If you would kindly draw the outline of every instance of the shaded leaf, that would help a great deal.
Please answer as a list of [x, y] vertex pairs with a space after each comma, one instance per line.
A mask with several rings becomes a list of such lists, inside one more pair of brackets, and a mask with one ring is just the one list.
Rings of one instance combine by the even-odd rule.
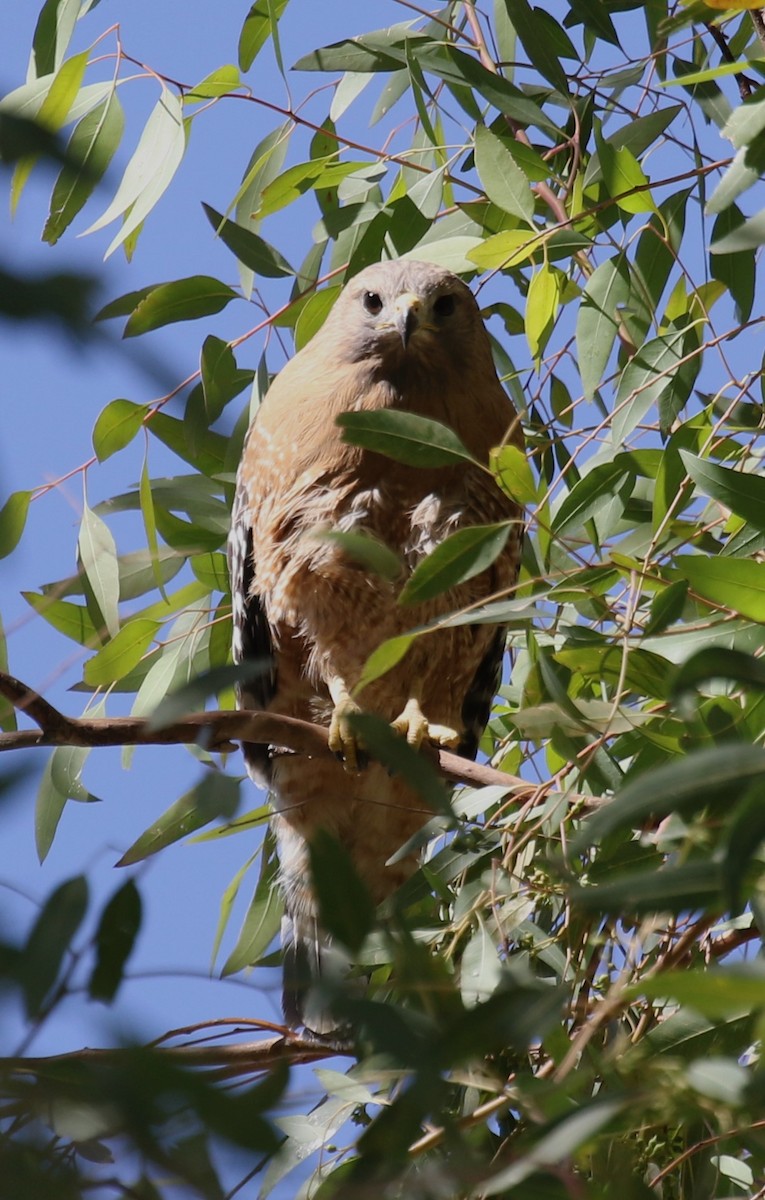
[[29, 1018], [38, 1016], [59, 975], [63, 961], [73, 939], [85, 916], [88, 904], [88, 884], [82, 875], [60, 884], [49, 897], [34, 924], [24, 950], [22, 973], [22, 981], [26, 1010]]
[[235, 811], [239, 801], [239, 782], [231, 777], [214, 770], [207, 770], [197, 785], [174, 802], [129, 848], [115, 864], [120, 867], [131, 865], [156, 853], [219, 817], [231, 817]]
[[383, 454], [405, 464], [420, 467], [439, 467], [466, 460], [472, 462], [472, 457], [455, 433], [442, 423], [411, 413], [386, 409], [373, 411], [346, 412], [338, 415], [335, 422], [343, 431], [342, 438], [344, 442]]
[[83, 512], [78, 539], [78, 554], [82, 567], [108, 633], [114, 638], [119, 630], [119, 572], [115, 542], [106, 524], [83, 502]]
[[399, 595], [399, 603], [405, 605], [422, 603], [472, 578], [490, 567], [502, 551], [508, 539], [511, 527], [510, 523], [503, 522], [489, 525], [477, 526], [458, 530], [450, 535], [418, 563]]
[[115, 997], [123, 978], [125, 965], [132, 952], [142, 921], [142, 908], [140, 895], [133, 879], [129, 879], [112, 895], [103, 910], [96, 933], [95, 949], [96, 959], [88, 984], [88, 991], [91, 998], [109, 1002]]
[[216, 233], [242, 264], [260, 276], [272, 278], [282, 277], [295, 274], [294, 270], [278, 251], [256, 233], [242, 225], [228, 219], [204, 202], [202, 207]]
[[369, 891], [360, 877], [348, 851], [327, 831], [319, 829], [309, 842], [310, 871], [317, 900], [322, 927], [333, 937], [337, 939], [353, 953], [358, 952], [366, 935], [374, 924], [375, 910]]
[[619, 791], [608, 805], [591, 816], [583, 823], [581, 836], [577, 844], [581, 846], [597, 842], [617, 829], [637, 826], [650, 817], [660, 818], [671, 812], [696, 811], [712, 799], [727, 799], [765, 771], [765, 749], [758, 746], [733, 744], [700, 750], [642, 774]]

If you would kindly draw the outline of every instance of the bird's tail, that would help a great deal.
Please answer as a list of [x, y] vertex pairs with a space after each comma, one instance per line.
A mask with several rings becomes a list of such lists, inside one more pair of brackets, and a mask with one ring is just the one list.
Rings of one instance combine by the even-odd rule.
[[348, 974], [351, 964], [347, 954], [321, 929], [315, 916], [302, 912], [285, 915], [282, 920], [281, 937], [284, 957], [282, 1002], [285, 1019], [290, 1026], [296, 1028], [302, 1026], [310, 1033], [319, 1038], [341, 1039], [347, 1036], [348, 1030], [342, 1019], [333, 1013], [331, 1001], [332, 985], [348, 986]]

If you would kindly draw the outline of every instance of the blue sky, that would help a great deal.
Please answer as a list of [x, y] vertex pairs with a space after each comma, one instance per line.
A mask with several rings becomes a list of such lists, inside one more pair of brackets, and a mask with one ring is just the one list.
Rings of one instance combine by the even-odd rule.
[[[105, 209], [158, 90], [152, 81], [141, 80], [120, 89], [127, 114], [127, 134], [104, 186], [55, 249], [39, 240], [54, 175], [42, 166], [35, 171], [12, 221], [7, 200], [8, 172], [3, 175], [6, 197], [0, 208], [0, 261], [23, 272], [75, 270], [98, 276], [102, 302], [143, 285], [203, 272], [237, 284], [236, 261], [214, 237], [200, 202], [227, 209], [254, 146], [278, 119], [253, 105], [232, 103], [196, 122], [186, 161], [143, 232], [131, 265], [119, 251], [105, 264], [101, 261], [115, 226], [85, 238], [76, 237]], [[58, 480], [90, 457], [92, 424], [106, 403], [119, 396], [150, 402], [166, 390], [151, 364], [174, 383], [196, 370], [200, 343], [208, 332], [229, 340], [256, 324], [257, 312], [239, 301], [218, 317], [196, 325], [176, 325], [133, 343], [119, 343], [116, 333], [95, 346], [79, 345], [47, 328], [30, 325], [0, 325], [0, 405], [3, 433], [0, 443], [0, 504], [10, 492]], [[130, 970], [136, 981], [125, 985], [114, 1011], [75, 997], [38, 1031], [30, 1048], [36, 1054], [110, 1041], [115, 1024], [150, 1039], [171, 1028], [223, 1016], [279, 1018], [278, 972], [261, 973], [267, 990], [257, 995], [241, 975], [223, 984], [208, 975], [221, 894], [256, 844], [243, 837], [195, 846], [175, 845], [138, 870], [145, 907], [144, 926]], [[91, 919], [124, 876], [113, 865], [125, 848], [199, 776], [199, 768], [185, 750], [140, 749], [129, 772], [121, 768], [119, 750], [91, 754], [84, 782], [103, 804], [68, 804], [50, 855], [41, 867], [34, 848], [33, 807], [44, 751], [26, 758], [31, 775], [5, 806], [0, 861], [0, 908], [5, 926], [20, 932], [29, 927], [43, 898], [62, 880], [84, 871], [93, 889]], [[33, 503], [25, 536], [12, 557], [0, 562], [0, 610], [8, 636], [10, 669], [71, 714], [82, 712], [83, 697], [67, 690], [80, 678], [83, 655], [32, 614], [20, 594], [72, 573], [82, 500], [82, 477], [76, 475]], [[231, 0], [215, 6], [196, 0], [129, 0], [121, 5], [109, 0], [81, 23], [71, 49], [82, 50], [116, 19], [126, 51], [170, 76], [192, 83], [236, 57], [237, 35], [249, 5]], [[365, 27], [369, 14], [346, 0], [322, 5], [296, 4], [283, 25], [285, 63], [327, 41]], [[0, 43], [4, 47], [0, 86], [3, 93], [22, 84], [39, 6], [37, 0], [0, 5]], [[88, 494], [91, 505], [134, 482], [141, 463], [139, 452], [118, 457], [89, 474]], [[256, 91], [282, 103], [285, 88], [267, 48], [248, 80]], [[14, 1052], [23, 1033], [19, 1015], [7, 1002], [2, 1015], [3, 1053]], [[230, 948], [255, 878], [244, 887], [220, 960]], [[179, 465], [152, 443], [151, 472], [177, 471]], [[293, 239], [297, 263], [309, 245], [309, 227], [298, 225], [286, 235]], [[263, 341], [254, 338], [240, 352], [240, 365], [256, 367]], [[114, 523], [120, 551], [140, 546], [127, 523]], [[400, 8], [375, 5], [374, 24], [402, 19]], [[262, 799], [248, 786], [242, 807], [253, 807]]]

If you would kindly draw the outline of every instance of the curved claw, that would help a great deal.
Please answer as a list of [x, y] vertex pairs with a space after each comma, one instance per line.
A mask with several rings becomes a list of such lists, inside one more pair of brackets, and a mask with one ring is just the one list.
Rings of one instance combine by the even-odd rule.
[[333, 693], [334, 706], [330, 721], [328, 743], [330, 748], [341, 760], [348, 771], [358, 771], [363, 764], [364, 757], [362, 748], [349, 718], [362, 711], [344, 687], [337, 687]]

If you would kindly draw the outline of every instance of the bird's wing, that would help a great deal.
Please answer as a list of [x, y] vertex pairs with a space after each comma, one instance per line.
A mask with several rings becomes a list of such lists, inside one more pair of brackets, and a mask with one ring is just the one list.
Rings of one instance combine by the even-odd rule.
[[[238, 478], [232, 512], [232, 521], [227, 547], [232, 603], [233, 634], [232, 647], [234, 662], [238, 664], [250, 661], [258, 665], [251, 678], [237, 685], [237, 699], [239, 708], [265, 710], [273, 699], [277, 685], [277, 671], [270, 628], [260, 597], [252, 589], [255, 571], [253, 537], [249, 497], [245, 482]], [[254, 780], [262, 786], [269, 786], [271, 771], [269, 747], [263, 744], [245, 743], [242, 748], [249, 772]]]
[[463, 737], [456, 751], [462, 756], [475, 759], [480, 739], [488, 722], [492, 704], [500, 685], [507, 630], [504, 626], [497, 629], [484, 656], [480, 662], [470, 686], [464, 698], [461, 711], [463, 730]]

